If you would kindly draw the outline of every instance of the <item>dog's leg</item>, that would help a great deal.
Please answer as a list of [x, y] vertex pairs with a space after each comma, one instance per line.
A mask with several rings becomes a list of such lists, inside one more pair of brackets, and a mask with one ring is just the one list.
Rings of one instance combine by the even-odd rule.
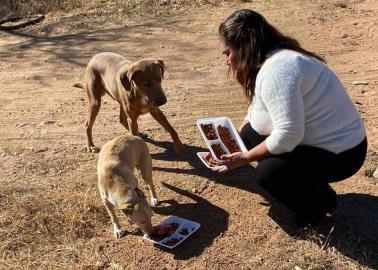
[[94, 145], [92, 135], [92, 128], [101, 106], [101, 97], [104, 93], [104, 91], [99, 84], [101, 79], [92, 72], [88, 74], [88, 82], [85, 87], [87, 93], [88, 99], [88, 107], [86, 125], [86, 133], [88, 141], [87, 147], [88, 151], [94, 153], [99, 152], [99, 149]]
[[107, 211], [108, 211], [110, 217], [114, 228], [114, 235], [117, 239], [121, 237], [122, 237], [123, 234], [120, 226], [118, 218], [115, 213], [114, 210], [113, 205], [104, 198], [102, 199]]
[[130, 117], [127, 118], [128, 125], [130, 129], [132, 135], [137, 136], [139, 136], [138, 129], [137, 118], [133, 119]]
[[86, 132], [88, 141], [87, 148], [89, 152], [95, 153], [99, 152], [99, 150], [94, 144], [92, 136], [92, 128], [97, 115], [99, 111], [101, 105], [101, 101], [95, 100], [90, 100], [89, 103], [87, 116], [86, 125]]
[[122, 107], [122, 106], [121, 104], [120, 111], [120, 122], [128, 131], [130, 130], [128, 122], [127, 118], [128, 120], [128, 118], [125, 112]]
[[180, 139], [177, 133], [170, 124], [163, 113], [158, 107], [155, 107], [150, 110], [150, 113], [159, 124], [171, 135], [176, 153], [180, 155], [183, 153], [183, 148], [184, 148]]
[[157, 206], [159, 202], [158, 198], [157, 197], [153, 182], [152, 175], [152, 160], [147, 148], [146, 146], [146, 154], [142, 157], [141, 162], [139, 165], [142, 177], [145, 182], [148, 186], [150, 190], [151, 205], [153, 206]]

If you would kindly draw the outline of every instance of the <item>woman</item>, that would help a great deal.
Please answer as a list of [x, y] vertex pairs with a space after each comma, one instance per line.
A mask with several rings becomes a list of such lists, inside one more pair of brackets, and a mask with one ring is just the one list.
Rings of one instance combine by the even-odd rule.
[[281, 33], [264, 19], [258, 12], [245, 9], [235, 12], [219, 25], [219, 33], [230, 70], [242, 87], [249, 104], [248, 113], [238, 130], [249, 152], [244, 153], [240, 152], [222, 156], [224, 168], [218, 172], [224, 173], [257, 160], [256, 177], [259, 184], [274, 197], [296, 213], [296, 220], [299, 225], [306, 225], [314, 223], [336, 207], [336, 193], [328, 184], [345, 179], [355, 174], [361, 167], [365, 159], [367, 148], [367, 142], [363, 123], [351, 100], [337, 77], [325, 64], [323, 58], [302, 48], [296, 40]]

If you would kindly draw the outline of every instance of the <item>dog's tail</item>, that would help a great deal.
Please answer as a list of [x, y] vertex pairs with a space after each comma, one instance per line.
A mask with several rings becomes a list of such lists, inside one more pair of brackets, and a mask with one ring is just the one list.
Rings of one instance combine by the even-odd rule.
[[73, 87], [84, 89], [84, 88], [83, 84], [79, 83], [75, 83], [74, 85], [73, 83]]

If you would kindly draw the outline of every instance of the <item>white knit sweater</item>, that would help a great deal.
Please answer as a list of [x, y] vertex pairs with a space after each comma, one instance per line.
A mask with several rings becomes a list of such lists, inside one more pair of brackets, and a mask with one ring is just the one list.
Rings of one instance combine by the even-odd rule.
[[250, 121], [251, 126], [261, 135], [269, 135], [266, 140], [267, 149], [273, 154], [289, 152], [299, 145], [309, 145], [325, 149], [337, 153], [350, 149], [360, 143], [365, 138], [365, 130], [361, 119], [352, 102], [341, 83], [336, 76], [326, 65], [314, 58], [289, 50], [282, 50], [275, 53], [264, 62], [256, 78], [255, 94], [245, 119]]

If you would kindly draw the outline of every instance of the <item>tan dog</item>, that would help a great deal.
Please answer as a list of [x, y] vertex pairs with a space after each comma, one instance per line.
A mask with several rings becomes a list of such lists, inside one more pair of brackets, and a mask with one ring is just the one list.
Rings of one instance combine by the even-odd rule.
[[138, 135], [138, 129], [137, 120], [140, 115], [149, 112], [154, 118], [172, 137], [175, 150], [180, 155], [183, 151], [183, 146], [176, 132], [169, 123], [162, 111], [158, 107], [165, 104], [167, 100], [161, 86], [161, 82], [164, 75], [164, 64], [162, 60], [148, 59], [143, 59], [137, 62], [133, 63], [120, 55], [108, 52], [105, 52], [94, 55], [87, 66], [84, 79], [86, 85], [75, 84], [74, 87], [85, 88], [88, 96], [88, 110], [86, 124], [86, 131], [88, 142], [87, 147], [89, 152], [97, 152], [100, 150], [94, 146], [92, 135], [92, 128], [101, 105], [101, 97], [106, 93], [120, 104], [120, 121], [122, 125], [134, 135]]
[[151, 202], [153, 206], [157, 205], [158, 201], [152, 180], [152, 161], [146, 143], [139, 137], [128, 134], [119, 136], [104, 145], [100, 151], [98, 163], [98, 183], [101, 197], [106, 208], [111, 218], [114, 228], [114, 237], [119, 238], [123, 235], [115, 210], [121, 210], [126, 216], [130, 223], [134, 223], [144, 232], [148, 234], [152, 232], [152, 225], [151, 223], [152, 211], [143, 193], [138, 187], [138, 182], [133, 173], [135, 166], [141, 171], [142, 177], [149, 187], [151, 195]]

